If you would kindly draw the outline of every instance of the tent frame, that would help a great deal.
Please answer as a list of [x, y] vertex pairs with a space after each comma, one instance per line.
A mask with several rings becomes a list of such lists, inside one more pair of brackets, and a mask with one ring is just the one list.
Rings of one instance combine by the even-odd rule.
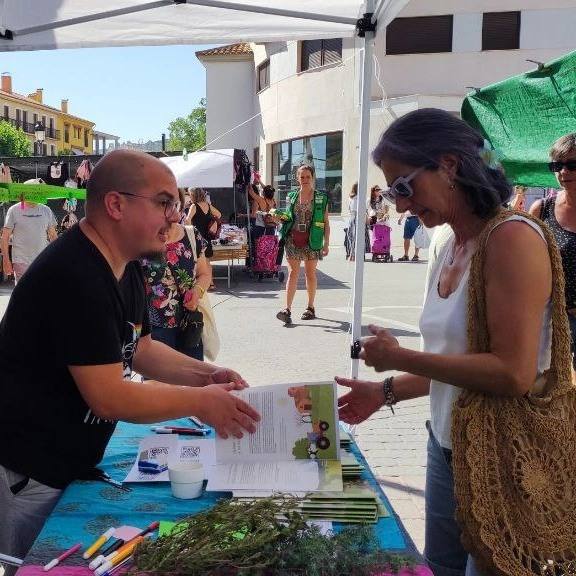
[[[358, 19], [340, 16], [304, 12], [227, 2], [223, 0], [156, 0], [138, 5], [39, 25], [18, 30], [0, 29], [0, 38], [11, 40], [17, 37], [79, 24], [107, 19], [118, 16], [174, 5], [188, 4], [248, 12], [349, 25], [355, 27], [356, 35], [362, 39], [362, 72], [360, 110], [360, 133], [358, 157], [358, 206], [365, 206], [367, 199], [367, 179], [370, 118], [371, 84], [373, 69], [373, 48], [378, 19], [385, 10], [387, 0], [366, 0], [364, 15]], [[351, 365], [350, 372], [352, 378], [357, 378], [358, 370], [360, 346], [365, 243], [364, 226], [356, 226], [355, 261], [353, 288], [353, 303]]]

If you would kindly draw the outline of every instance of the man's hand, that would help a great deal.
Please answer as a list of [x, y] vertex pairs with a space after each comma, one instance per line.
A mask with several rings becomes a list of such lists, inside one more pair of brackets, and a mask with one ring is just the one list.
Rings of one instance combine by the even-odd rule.
[[364, 360], [366, 365], [370, 367], [374, 367], [375, 371], [379, 372], [396, 369], [395, 360], [396, 362], [396, 353], [401, 349], [398, 340], [391, 335], [387, 330], [374, 325], [369, 325], [369, 329], [374, 336], [362, 339], [362, 348], [359, 357]]
[[203, 421], [214, 427], [218, 435], [225, 439], [231, 435], [237, 438], [243, 438], [243, 431], [255, 432], [257, 423], [260, 419], [260, 415], [247, 403], [229, 392], [238, 388], [233, 382], [226, 384], [211, 384], [202, 389], [205, 394], [201, 408], [196, 415]]
[[227, 368], [217, 368], [210, 374], [208, 384], [229, 384], [233, 386], [233, 389], [241, 390], [249, 386], [247, 382], [236, 372]]
[[381, 408], [384, 404], [384, 397], [382, 384], [378, 382], [374, 382], [336, 377], [335, 380], [340, 385], [348, 387], [352, 390], [338, 398], [339, 414], [340, 419], [345, 422], [351, 424], [358, 424], [364, 421]]

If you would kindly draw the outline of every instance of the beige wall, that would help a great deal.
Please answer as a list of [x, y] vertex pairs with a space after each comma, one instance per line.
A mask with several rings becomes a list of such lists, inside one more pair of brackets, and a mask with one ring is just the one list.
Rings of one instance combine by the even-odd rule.
[[[385, 56], [385, 33], [380, 33], [376, 40], [375, 51], [380, 70], [379, 78], [382, 88], [374, 78], [371, 89], [373, 104], [370, 138], [372, 148], [394, 116], [381, 108], [380, 102], [385, 98], [397, 116], [412, 109], [431, 106], [458, 112], [470, 85], [481, 87], [533, 69], [535, 65], [525, 60], [549, 61], [574, 49], [573, 32], [576, 28], [576, 3], [572, 0], [436, 0], [412, 0], [402, 12], [401, 16], [454, 14], [453, 53]], [[337, 131], [343, 131], [343, 205], [346, 212], [346, 193], [357, 178], [359, 93], [361, 63], [360, 40], [343, 39], [342, 64], [299, 73], [299, 42], [253, 45], [254, 63], [230, 64], [237, 69], [237, 85], [246, 86], [244, 95], [237, 89], [232, 99], [227, 92], [230, 85], [225, 65], [215, 73], [210, 70], [218, 65], [208, 62], [208, 133], [230, 129], [234, 122], [247, 118], [250, 107], [243, 97], [249, 93], [252, 99], [252, 114], [262, 113], [250, 125], [250, 130], [238, 131], [226, 141], [227, 145], [246, 148], [250, 158], [254, 147], [260, 147], [260, 170], [266, 180], [270, 179], [272, 167], [271, 149], [273, 143], [300, 137]], [[482, 12], [522, 10], [520, 50], [481, 52]], [[271, 86], [258, 95], [253, 88], [256, 66], [268, 58], [271, 64]], [[376, 167], [370, 166], [367, 182], [384, 184], [381, 174]], [[218, 123], [211, 123], [211, 115], [218, 115]]]
[[225, 133], [243, 123], [253, 116], [255, 92], [255, 78], [253, 61], [246, 59], [233, 59], [220, 58], [204, 61], [206, 72], [207, 123], [206, 124], [208, 148], [214, 149], [225, 148], [246, 148], [249, 155], [251, 154], [253, 135], [253, 126], [249, 123], [236, 129], [232, 133], [219, 137]]

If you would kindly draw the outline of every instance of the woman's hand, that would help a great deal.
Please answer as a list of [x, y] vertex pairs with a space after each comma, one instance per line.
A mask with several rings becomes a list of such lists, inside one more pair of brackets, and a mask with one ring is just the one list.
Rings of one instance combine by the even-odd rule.
[[349, 424], [357, 424], [362, 422], [368, 418], [377, 411], [384, 405], [384, 396], [382, 383], [359, 380], [355, 380], [336, 377], [335, 379], [338, 384], [344, 386], [349, 387], [350, 391], [338, 399], [339, 412], [339, 416], [341, 420]]
[[329, 246], [326, 242], [323, 247], [321, 251], [322, 256], [327, 256], [329, 252]]
[[193, 311], [197, 309], [200, 297], [196, 289], [190, 289], [192, 290], [187, 290], [185, 294], [183, 303], [184, 307], [188, 310]]
[[364, 360], [366, 365], [374, 368], [376, 372], [381, 372], [396, 369], [396, 357], [397, 353], [401, 348], [397, 339], [393, 336], [386, 329], [370, 324], [369, 329], [374, 336], [362, 339], [362, 348], [359, 357]]
[[234, 385], [234, 389], [243, 389], [249, 387], [248, 383], [236, 372], [230, 369], [226, 368], [215, 367], [215, 371], [210, 374], [208, 384], [226, 384], [231, 383]]

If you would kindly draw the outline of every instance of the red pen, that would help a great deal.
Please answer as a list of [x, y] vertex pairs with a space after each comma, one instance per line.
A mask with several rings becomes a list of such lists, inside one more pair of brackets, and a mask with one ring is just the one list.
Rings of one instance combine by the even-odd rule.
[[80, 549], [82, 548], [82, 544], [78, 543], [63, 553], [58, 557], [52, 560], [47, 564], [43, 568], [44, 571], [48, 571], [55, 567], [67, 558], [72, 555]]

